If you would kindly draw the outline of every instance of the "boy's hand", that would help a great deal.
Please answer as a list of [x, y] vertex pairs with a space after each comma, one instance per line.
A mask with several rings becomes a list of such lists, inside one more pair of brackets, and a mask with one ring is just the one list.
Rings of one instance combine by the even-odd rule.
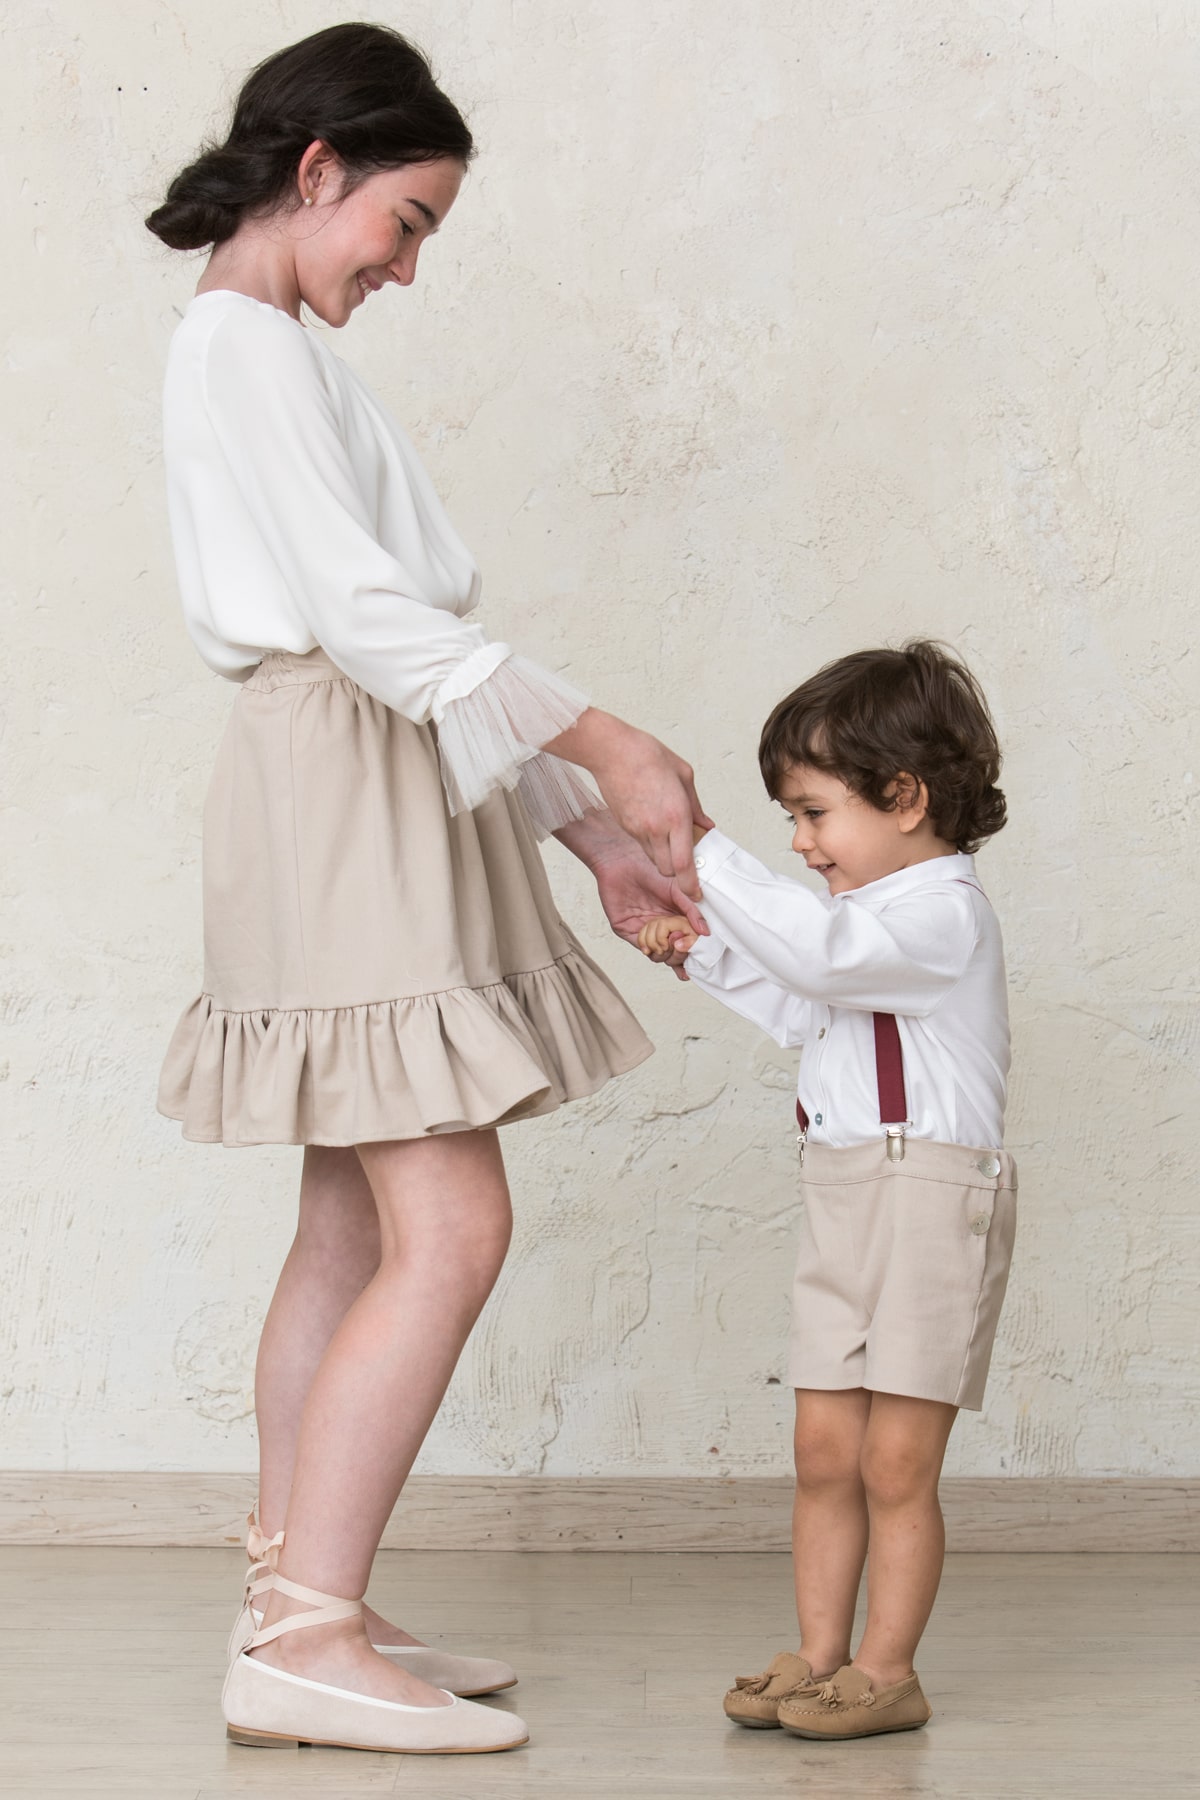
[[652, 960], [658, 962], [666, 961], [677, 955], [686, 955], [696, 943], [699, 934], [693, 929], [687, 918], [677, 915], [658, 917], [647, 922], [639, 931], [637, 941], [639, 949]]

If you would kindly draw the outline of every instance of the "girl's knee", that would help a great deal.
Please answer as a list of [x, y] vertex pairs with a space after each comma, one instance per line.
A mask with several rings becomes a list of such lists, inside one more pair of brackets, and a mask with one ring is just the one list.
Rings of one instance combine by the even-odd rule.
[[482, 1289], [484, 1297], [490, 1292], [501, 1270], [510, 1245], [512, 1233], [511, 1210], [505, 1210], [487, 1222], [486, 1226], [474, 1235], [470, 1243], [465, 1247], [464, 1258], [468, 1273]]
[[307, 1266], [326, 1273], [330, 1280], [367, 1281], [379, 1266], [381, 1259], [381, 1236], [377, 1216], [355, 1211], [325, 1219], [303, 1210], [297, 1224], [292, 1255], [302, 1258]]
[[407, 1222], [398, 1233], [385, 1232], [384, 1254], [409, 1268], [425, 1266], [434, 1280], [449, 1281], [464, 1297], [475, 1293], [482, 1302], [490, 1292], [503, 1265], [512, 1235], [512, 1211], [506, 1202], [480, 1210], [469, 1218], [459, 1217], [438, 1222], [428, 1219]]

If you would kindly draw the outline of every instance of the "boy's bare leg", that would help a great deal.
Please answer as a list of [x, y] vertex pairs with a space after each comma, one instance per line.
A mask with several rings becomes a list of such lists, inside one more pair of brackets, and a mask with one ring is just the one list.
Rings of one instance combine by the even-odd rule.
[[796, 1604], [801, 1633], [800, 1654], [820, 1679], [849, 1662], [855, 1606], [867, 1551], [868, 1513], [861, 1467], [873, 1396], [861, 1389], [838, 1391], [796, 1389], [795, 1457], [797, 1477], [792, 1536]]
[[944, 1524], [938, 1498], [938, 1483], [946, 1448], [957, 1410], [948, 1404], [877, 1392], [868, 1396], [871, 1404], [860, 1463], [870, 1522], [867, 1625], [854, 1662], [878, 1689], [911, 1675], [915, 1652], [931, 1612], [941, 1576], [945, 1543]]

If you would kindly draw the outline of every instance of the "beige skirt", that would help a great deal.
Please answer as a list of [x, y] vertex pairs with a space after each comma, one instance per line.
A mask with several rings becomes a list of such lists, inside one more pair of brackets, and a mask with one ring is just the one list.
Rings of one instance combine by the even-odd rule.
[[529, 820], [517, 796], [500, 791], [472, 813], [448, 814], [432, 727], [415, 725], [365, 692], [318, 649], [304, 656], [272, 651], [238, 692], [205, 801], [203, 835], [204, 990], [180, 1018], [165, 1057], [157, 1109], [182, 1124], [184, 1138], [233, 1146], [276, 1144], [348, 1145], [488, 1127], [543, 1113], [595, 1091], [651, 1054], [652, 1046], [617, 992], [558, 916]]

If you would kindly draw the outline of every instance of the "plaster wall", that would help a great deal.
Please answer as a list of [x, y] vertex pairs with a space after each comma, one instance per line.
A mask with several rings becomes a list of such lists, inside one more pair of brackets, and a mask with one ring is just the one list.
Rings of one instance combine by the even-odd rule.
[[[760, 794], [753, 755], [759, 722], [780, 692], [839, 652], [921, 631], [959, 644], [991, 695], [1005, 741], [1012, 824], [980, 862], [1008, 934], [1016, 1056], [1009, 1138], [1023, 1175], [1022, 1234], [986, 1412], [957, 1429], [949, 1465], [960, 1474], [1196, 1473], [1197, 1095], [1194, 580], [1200, 546], [1196, 199], [1200, 21], [1186, 0], [903, 0], [628, 1], [413, 0], [375, 13], [423, 41], [476, 128], [483, 155], [412, 291], [375, 300], [337, 342], [411, 428], [485, 573], [485, 622], [695, 759], [708, 809], [775, 867], [788, 867], [785, 827]], [[0, 26], [7, 150], [3, 628], [5, 1010], [0, 1462], [12, 1468], [230, 1470], [253, 1466], [251, 1386], [255, 1334], [290, 1233], [300, 1152], [191, 1147], [152, 1109], [159, 1057], [200, 970], [198, 854], [202, 792], [233, 690], [205, 671], [185, 637], [175, 594], [159, 463], [158, 389], [167, 340], [200, 267], [159, 249], [139, 223], [173, 172], [222, 121], [242, 73], [271, 49], [363, 8], [355, 0], [25, 0]], [[583, 871], [547, 847], [564, 910], [646, 1020], [660, 1054], [590, 1103], [505, 1135], [519, 1218], [512, 1255], [420, 1465], [442, 1472], [775, 1473], [787, 1468], [789, 1397], [782, 1376], [793, 1226], [792, 1058], [609, 938]]]

